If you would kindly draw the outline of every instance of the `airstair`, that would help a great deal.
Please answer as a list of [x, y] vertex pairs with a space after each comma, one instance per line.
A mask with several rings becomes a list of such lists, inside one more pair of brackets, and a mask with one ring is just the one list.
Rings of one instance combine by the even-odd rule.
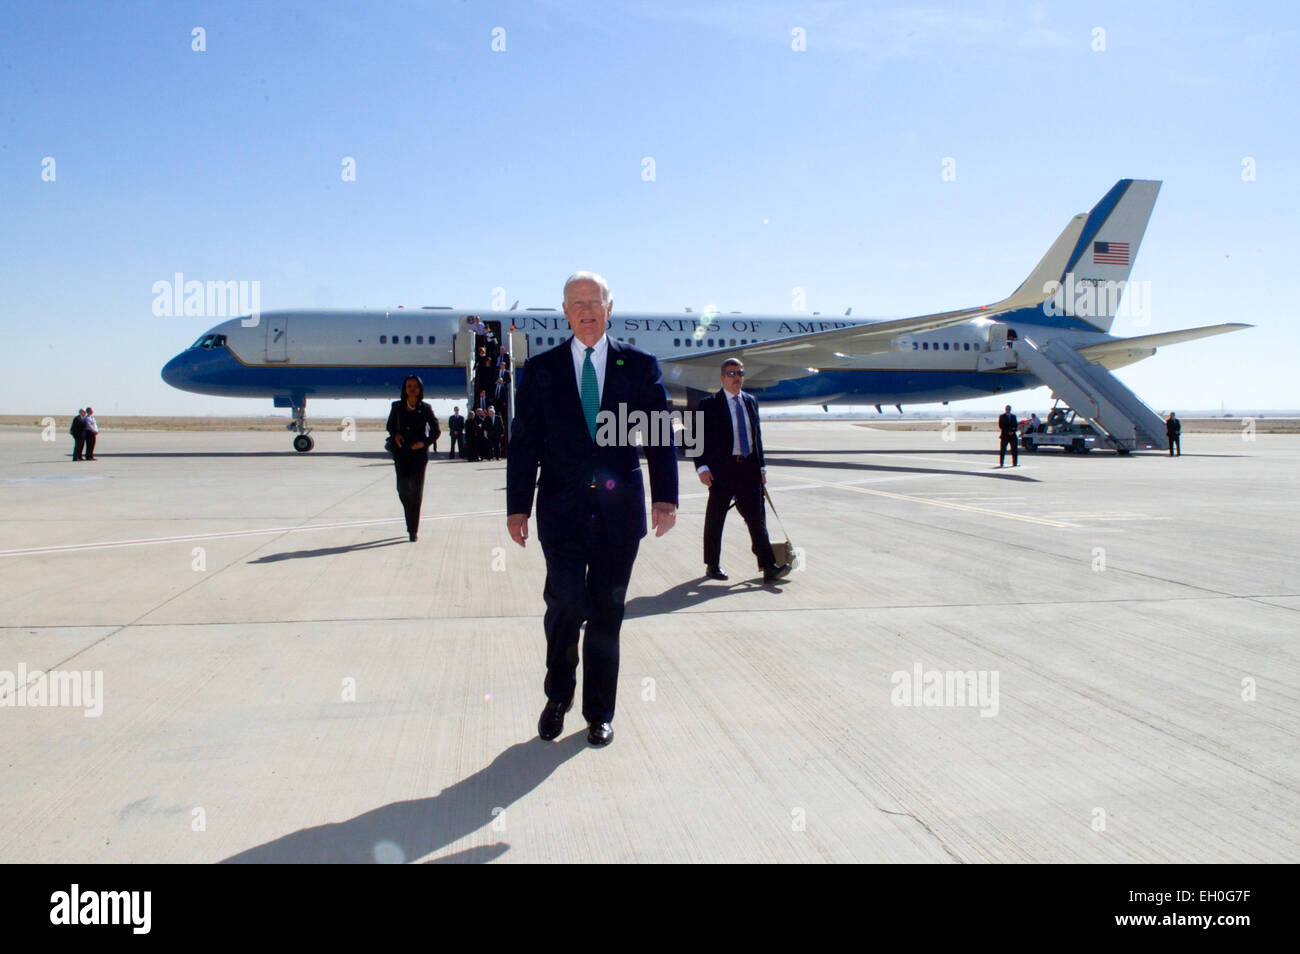
[[1112, 447], [1122, 452], [1138, 449], [1168, 449], [1164, 421], [1106, 369], [1092, 363], [1059, 338], [1051, 341], [1041, 348], [1029, 339], [1022, 337], [1016, 341], [1007, 343], [1014, 349], [1020, 367], [1025, 368], [1052, 390], [1054, 397], [1064, 402], [1105, 436]]

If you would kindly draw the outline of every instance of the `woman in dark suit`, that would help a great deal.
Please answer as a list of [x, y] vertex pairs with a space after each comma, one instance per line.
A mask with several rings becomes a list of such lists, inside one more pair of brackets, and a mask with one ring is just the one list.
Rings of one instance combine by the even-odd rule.
[[387, 431], [392, 439], [397, 489], [404, 511], [410, 541], [415, 542], [417, 537], [424, 481], [430, 443], [439, 430], [439, 425], [430, 405], [425, 402], [422, 381], [418, 376], [412, 375], [403, 380], [401, 399], [393, 402], [387, 424]]

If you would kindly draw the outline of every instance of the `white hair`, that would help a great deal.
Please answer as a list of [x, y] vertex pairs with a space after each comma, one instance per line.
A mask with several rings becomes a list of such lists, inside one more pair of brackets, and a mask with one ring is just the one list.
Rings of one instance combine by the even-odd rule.
[[567, 299], [567, 290], [570, 285], [579, 281], [590, 281], [595, 283], [601, 290], [603, 302], [607, 304], [611, 298], [608, 286], [604, 278], [600, 274], [585, 270], [579, 270], [571, 275], [564, 284], [564, 298]]

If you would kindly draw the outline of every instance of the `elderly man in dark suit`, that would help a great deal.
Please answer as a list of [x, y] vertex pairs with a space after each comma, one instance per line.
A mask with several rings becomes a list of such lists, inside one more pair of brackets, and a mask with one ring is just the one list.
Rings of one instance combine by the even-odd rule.
[[[558, 346], [528, 359], [520, 371], [507, 462], [507, 528], [514, 542], [525, 547], [536, 489], [537, 530], [546, 564], [544, 625], [547, 643], [546, 704], [537, 726], [541, 739], [557, 739], [575, 695], [579, 632], [584, 622], [582, 715], [589, 725], [588, 744], [601, 747], [612, 740], [619, 658], [619, 638], [628, 583], [641, 538], [647, 533], [643, 478], [635, 442], [597, 423], [637, 412], [667, 415], [667, 396], [656, 357], [605, 334], [613, 303], [603, 277], [580, 270], [565, 283], [563, 309], [574, 336]], [[649, 444], [644, 449], [649, 469], [654, 529], [660, 537], [675, 524], [678, 489], [675, 447]]]
[[701, 482], [709, 489], [704, 532], [704, 560], [708, 578], [725, 580], [729, 578], [720, 565], [721, 540], [726, 515], [733, 499], [749, 530], [752, 548], [765, 582], [772, 582], [788, 574], [792, 568], [788, 562], [777, 566], [766, 528], [762, 491], [766, 481], [761, 430], [755, 398], [742, 392], [744, 368], [740, 359], [730, 358], [721, 365], [721, 390], [699, 401], [698, 409], [703, 425], [703, 441], [697, 461], [697, 473]]

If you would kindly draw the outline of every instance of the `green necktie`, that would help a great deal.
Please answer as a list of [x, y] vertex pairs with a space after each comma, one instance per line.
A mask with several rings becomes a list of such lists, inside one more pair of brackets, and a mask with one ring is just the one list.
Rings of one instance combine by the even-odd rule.
[[600, 403], [600, 399], [595, 368], [591, 356], [594, 349], [587, 346], [584, 359], [580, 392], [583, 410], [590, 436], [595, 441], [597, 426], [597, 419]]

